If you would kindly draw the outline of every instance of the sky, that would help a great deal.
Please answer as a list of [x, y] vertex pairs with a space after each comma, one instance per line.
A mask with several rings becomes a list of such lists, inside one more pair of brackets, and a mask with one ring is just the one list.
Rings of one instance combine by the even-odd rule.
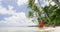
[[2, 27], [15, 26], [26, 26], [37, 25], [31, 21], [33, 20], [29, 18], [27, 18], [28, 11], [31, 10], [27, 8], [27, 1], [29, 0], [0, 0], [0, 27], [4, 26]]
[[[14, 26], [26, 26], [37, 25], [37, 23], [33, 23], [32, 20], [32, 18], [27, 18], [28, 11], [32, 10], [28, 8], [27, 7], [28, 0], [0, 0], [0, 27], [5, 27], [12, 26], [16, 27]], [[40, 3], [42, 5], [40, 6], [47, 5], [49, 4], [46, 2], [41, 1]], [[38, 1], [36, 0], [35, 3], [38, 3]]]

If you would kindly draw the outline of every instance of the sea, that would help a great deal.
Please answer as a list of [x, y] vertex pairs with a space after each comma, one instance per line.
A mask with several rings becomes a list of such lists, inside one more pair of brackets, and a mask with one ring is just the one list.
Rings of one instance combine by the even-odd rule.
[[39, 32], [39, 28], [37, 27], [0, 27], [0, 32]]

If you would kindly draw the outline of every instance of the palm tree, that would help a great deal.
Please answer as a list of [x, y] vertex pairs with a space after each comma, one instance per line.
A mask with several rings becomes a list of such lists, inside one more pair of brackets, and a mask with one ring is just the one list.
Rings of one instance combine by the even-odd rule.
[[[33, 11], [29, 11], [29, 15], [28, 13], [29, 17], [34, 18], [35, 16], [38, 21], [38, 26], [40, 23], [41, 18], [44, 22], [42, 23], [50, 25], [55, 24], [53, 25], [60, 24], [59, 20], [60, 22], [59, 18], [60, 20], [60, 16], [59, 13], [60, 15], [59, 10], [60, 8], [56, 5], [52, 6], [50, 3], [49, 6], [42, 7], [35, 3], [35, 0], [29, 0], [28, 5], [28, 7]], [[44, 16], [46, 17], [41, 17], [42, 14], [46, 15]], [[39, 1], [40, 0], [38, 0], [38, 1]], [[57, 17], [57, 15], [58, 15], [58, 16]], [[33, 22], [34, 22], [34, 21], [33, 20]], [[58, 21], [58, 22], [57, 23], [57, 21]]]
[[[60, 10], [59, 6], [55, 5], [54, 6], [50, 5], [48, 6], [46, 6], [42, 9], [45, 11], [49, 18], [51, 23], [49, 24], [53, 24], [56, 25], [60, 24], [60, 20], [58, 19], [60, 19], [59, 15], [60, 17], [59, 13], [60, 15], [59, 10]], [[57, 17], [57, 15], [58, 15], [58, 16]]]
[[[32, 11], [29, 11], [29, 17], [35, 17], [38, 19], [38, 24], [41, 18], [40, 15], [41, 17], [41, 13], [40, 8], [35, 2], [34, 4], [35, 0], [29, 0], [28, 7], [32, 9]], [[34, 15], [35, 15], [36, 16], [34, 16]]]
[[[44, 18], [48, 18], [47, 19], [50, 23], [50, 20], [47, 14], [48, 13], [43, 13], [42, 8], [38, 6], [39, 5], [35, 3], [34, 4], [35, 0], [29, 0], [28, 7], [32, 9], [32, 11], [29, 11], [29, 17], [34, 17], [34, 14], [37, 15], [35, 17], [37, 17], [38, 23], [39, 25], [40, 23], [41, 18], [43, 21], [44, 19], [47, 20]], [[46, 14], [46, 17], [42, 18], [44, 17], [41, 17], [42, 14]], [[39, 1], [40, 0], [38, 0], [38, 1]]]

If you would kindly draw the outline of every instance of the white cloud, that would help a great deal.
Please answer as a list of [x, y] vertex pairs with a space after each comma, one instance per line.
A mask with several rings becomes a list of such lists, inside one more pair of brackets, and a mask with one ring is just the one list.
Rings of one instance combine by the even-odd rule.
[[13, 6], [9, 5], [8, 4], [8, 9], [11, 10], [14, 8]]
[[48, 1], [44, 1], [44, 4], [41, 6], [45, 7], [43, 6], [49, 6], [49, 2]]
[[55, 5], [55, 3], [53, 2], [51, 2], [51, 5]]
[[20, 12], [22, 13], [18, 13], [11, 17], [7, 18], [5, 18], [6, 22], [4, 22], [8, 24], [9, 25], [15, 26], [13, 25], [21, 26], [25, 26], [34, 25], [33, 21], [32, 23], [31, 21], [32, 20], [30, 20], [26, 17], [24, 12]]
[[25, 3], [26, 5], [28, 0], [17, 0], [17, 3], [19, 7], [20, 5]]
[[40, 0], [41, 3], [40, 4], [42, 7], [47, 6], [49, 6], [49, 2], [50, 2], [51, 5], [55, 5], [55, 3], [51, 0], [48, 2], [49, 1], [44, 0]]
[[39, 0], [40, 5], [39, 3], [39, 5], [43, 6], [41, 7], [48, 6], [49, 6], [49, 2], [44, 0]]
[[13, 9], [9, 7], [9, 10], [7, 10], [7, 9], [0, 6], [0, 14], [11, 14], [13, 16], [5, 18], [4, 19], [6, 20], [0, 21], [0, 26], [26, 26], [35, 25], [37, 24], [35, 24], [30, 20], [32, 19], [27, 18], [24, 12], [20, 12], [20, 13], [15, 12], [15, 10], [11, 10]]
[[11, 7], [10, 9], [10, 6], [8, 11], [7, 9], [2, 7], [1, 5], [0, 8], [0, 14], [15, 14], [16, 13], [14, 9], [13, 11]]
[[38, 3], [38, 0], [35, 0], [35, 3]]
[[35, 24], [30, 20], [32, 19], [28, 19], [25, 14], [24, 12], [20, 12], [22, 13], [17, 13], [14, 15], [10, 17], [6, 18], [5, 17], [5, 21], [1, 21], [0, 24], [3, 24], [7, 26], [28, 26], [37, 25]]

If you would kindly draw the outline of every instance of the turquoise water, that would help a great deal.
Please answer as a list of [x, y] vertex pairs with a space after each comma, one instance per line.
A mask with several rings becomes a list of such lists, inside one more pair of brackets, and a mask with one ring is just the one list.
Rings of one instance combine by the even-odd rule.
[[0, 27], [0, 32], [38, 32], [39, 28], [37, 27]]

